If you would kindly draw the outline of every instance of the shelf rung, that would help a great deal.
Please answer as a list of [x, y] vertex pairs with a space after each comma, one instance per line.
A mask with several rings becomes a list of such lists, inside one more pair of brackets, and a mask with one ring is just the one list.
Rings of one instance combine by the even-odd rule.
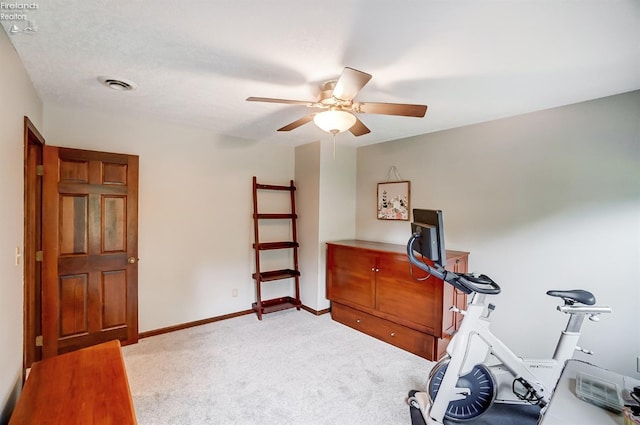
[[[262, 301], [262, 314], [265, 314], [291, 308], [296, 308], [300, 309], [301, 305], [301, 302], [291, 297], [284, 297], [268, 300]], [[258, 311], [258, 307], [257, 302], [252, 304], [252, 308], [256, 311]]]
[[276, 242], [260, 243], [256, 245], [254, 242], [253, 247], [259, 250], [267, 250], [280, 249], [295, 248], [299, 247], [299, 243], [290, 241], [288, 242]]
[[[300, 272], [296, 270], [288, 269], [284, 269], [280, 270], [276, 270], [264, 272], [260, 272], [260, 281], [263, 282], [278, 280], [292, 278], [300, 276]], [[258, 275], [256, 272], [252, 274], [253, 279], [256, 279]]]
[[260, 213], [255, 215], [255, 218], [260, 219], [295, 219], [297, 218], [297, 214], [284, 213]]
[[273, 190], [288, 191], [295, 190], [295, 186], [272, 185], [264, 184], [260, 184], [256, 183], [256, 189], [269, 190]]

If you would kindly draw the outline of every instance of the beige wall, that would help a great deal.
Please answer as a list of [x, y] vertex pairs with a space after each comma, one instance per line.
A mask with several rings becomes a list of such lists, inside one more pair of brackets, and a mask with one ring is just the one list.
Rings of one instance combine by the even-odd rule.
[[336, 142], [335, 157], [332, 140], [328, 135], [321, 142], [321, 165], [319, 230], [320, 250], [320, 267], [318, 271], [318, 302], [321, 309], [328, 308], [330, 304], [326, 299], [326, 241], [355, 238], [356, 224], [355, 208], [356, 204], [356, 149], [349, 145], [349, 137], [343, 137], [336, 135]]
[[595, 357], [577, 356], [608, 368], [636, 376], [636, 356], [640, 355], [640, 331], [637, 326], [640, 299], [640, 91], [461, 128], [360, 148], [357, 161], [357, 234], [359, 238], [405, 244], [411, 231], [408, 222], [377, 221], [374, 214], [376, 183], [384, 180], [389, 167], [395, 165], [403, 178], [411, 181], [411, 205], [415, 208], [443, 209], [447, 248], [470, 251], [471, 270], [491, 275], [503, 286], [503, 293], [496, 299], [497, 309], [494, 315], [494, 331], [522, 356], [543, 358], [550, 356], [566, 318], [555, 310], [556, 300], [545, 295], [546, 290], [584, 288], [595, 293], [599, 303], [611, 305], [614, 312], [597, 323], [585, 322], [582, 345], [596, 352]]
[[295, 168], [295, 178], [298, 189], [298, 203], [301, 249], [301, 296], [304, 304], [318, 311], [329, 308], [330, 304], [326, 297], [326, 283], [325, 279], [326, 261], [326, 241], [355, 238], [355, 171], [356, 149], [350, 146], [339, 134], [336, 138], [335, 152], [331, 136], [327, 135], [319, 141], [296, 147]]
[[[135, 154], [140, 156], [139, 243], [139, 319], [141, 332], [250, 309], [255, 297], [253, 274], [252, 176], [256, 175], [262, 183], [287, 184], [294, 174], [294, 148], [219, 136], [200, 129], [182, 127], [158, 121], [46, 104], [45, 109], [45, 127], [48, 144], [78, 148]], [[275, 297], [279, 291], [288, 291], [290, 284], [284, 281], [282, 286], [270, 285], [265, 289], [264, 297]], [[233, 288], [238, 289], [238, 297], [232, 297]]]
[[300, 242], [299, 257], [299, 264], [301, 273], [300, 282], [301, 299], [303, 304], [318, 311], [319, 307], [318, 300], [318, 271], [321, 266], [319, 255], [320, 249], [319, 234], [320, 192], [320, 141], [295, 147], [295, 153], [296, 208], [299, 218], [297, 222], [298, 228], [298, 238]]
[[42, 131], [42, 105], [17, 54], [14, 50], [4, 30], [0, 29], [0, 78], [2, 85], [0, 104], [0, 198], [2, 205], [0, 212], [0, 423], [4, 423], [13, 407], [21, 382], [22, 372], [23, 332], [23, 263], [16, 264], [16, 247], [23, 251], [23, 170], [24, 158], [23, 117], [27, 116]]

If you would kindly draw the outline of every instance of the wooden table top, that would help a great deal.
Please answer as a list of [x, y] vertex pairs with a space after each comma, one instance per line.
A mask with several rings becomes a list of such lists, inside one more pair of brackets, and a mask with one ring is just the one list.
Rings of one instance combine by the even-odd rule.
[[135, 412], [130, 393], [124, 362], [119, 341], [115, 340], [46, 359], [34, 364], [22, 392], [8, 425], [45, 424], [86, 425], [90, 424], [121, 425], [136, 424]]

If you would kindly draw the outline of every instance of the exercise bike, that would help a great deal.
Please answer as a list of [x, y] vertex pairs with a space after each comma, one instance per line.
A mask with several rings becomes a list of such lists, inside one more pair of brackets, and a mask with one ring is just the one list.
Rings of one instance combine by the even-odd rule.
[[[490, 330], [490, 316], [495, 306], [487, 301], [488, 296], [500, 294], [501, 287], [489, 277], [483, 274], [458, 274], [447, 270], [441, 265], [424, 259], [435, 259], [444, 257], [444, 244], [440, 243], [441, 252], [421, 258], [416, 257], [415, 250], [424, 254], [425, 246], [437, 245], [433, 226], [413, 222], [414, 232], [407, 244], [407, 253], [411, 264], [427, 273], [452, 285], [469, 296], [470, 300], [465, 311], [452, 307], [451, 310], [464, 315], [460, 328], [453, 336], [446, 350], [447, 355], [432, 367], [425, 392], [410, 391], [407, 402], [414, 408], [418, 408], [426, 425], [442, 425], [445, 419], [456, 422], [473, 420], [483, 414], [495, 403], [532, 404], [544, 407], [549, 401], [566, 361], [572, 358], [575, 350], [588, 354], [593, 352], [577, 346], [584, 317], [597, 322], [600, 314], [612, 312], [609, 307], [595, 305], [596, 301], [592, 293], [584, 290], [551, 290], [546, 294], [562, 299], [564, 303], [557, 307], [558, 311], [569, 315], [568, 322], [558, 341], [553, 358], [541, 360], [519, 358], [499, 339]], [[443, 238], [441, 226], [437, 235]]]

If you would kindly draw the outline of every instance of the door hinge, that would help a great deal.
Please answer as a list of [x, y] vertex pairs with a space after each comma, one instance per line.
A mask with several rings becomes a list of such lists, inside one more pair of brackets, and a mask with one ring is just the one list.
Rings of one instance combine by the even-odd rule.
[[36, 175], [39, 176], [43, 176], [44, 174], [44, 166], [42, 165], [37, 165], [36, 168]]
[[35, 256], [35, 260], [38, 262], [42, 262], [43, 260], [43, 251], [36, 251]]
[[38, 347], [42, 347], [43, 345], [43, 336], [41, 335], [37, 335], [35, 339], [35, 346]]

